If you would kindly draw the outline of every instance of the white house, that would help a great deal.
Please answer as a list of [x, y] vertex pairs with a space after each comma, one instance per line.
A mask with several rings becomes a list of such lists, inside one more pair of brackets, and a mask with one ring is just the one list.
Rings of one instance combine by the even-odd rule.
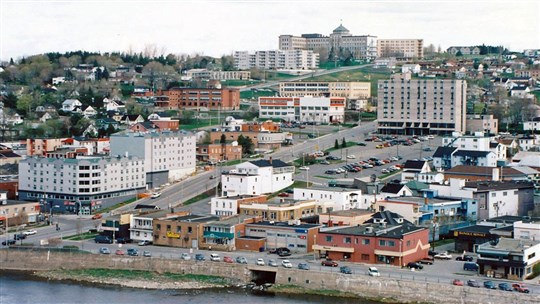
[[390, 197], [408, 196], [412, 196], [413, 194], [412, 192], [406, 185], [397, 183], [390, 183], [383, 186], [383, 187], [380, 191], [380, 195], [385, 198]]
[[107, 112], [112, 111], [120, 111], [125, 110], [125, 105], [120, 99], [116, 98], [108, 99], [109, 98], [104, 98], [103, 101], [103, 103]]
[[287, 164], [280, 160], [272, 160], [271, 158], [267, 160], [260, 160], [247, 162], [237, 165], [235, 170], [232, 170], [227, 173], [222, 175], [222, 196], [233, 196], [246, 194], [255, 195], [273, 193], [283, 189], [293, 184], [294, 166]]
[[315, 200], [320, 203], [325, 202], [332, 202], [334, 205], [333, 210], [335, 211], [339, 210], [362, 209], [366, 209], [371, 206], [361, 206], [361, 198], [362, 194], [360, 189], [356, 189], [329, 187], [312, 187], [310, 188], [295, 188], [293, 196], [294, 200]]
[[523, 130], [526, 131], [540, 131], [540, 117], [536, 117], [532, 119], [533, 120], [523, 122]]
[[407, 160], [404, 165], [403, 170], [401, 174], [401, 180], [406, 182], [414, 180], [418, 180], [417, 175], [427, 173], [431, 171], [430, 167], [427, 161], [409, 160]]
[[402, 67], [402, 73], [406, 73], [411, 72], [409, 73], [417, 74], [421, 72], [421, 66], [418, 64], [404, 64]]
[[518, 137], [518, 142], [519, 148], [523, 151], [528, 151], [534, 148], [535, 147], [540, 147], [540, 135], [525, 135], [519, 138]]
[[65, 112], [72, 112], [81, 107], [82, 105], [82, 103], [77, 99], [66, 99], [62, 104], [62, 110]]
[[87, 118], [93, 117], [97, 115], [98, 113], [92, 106], [88, 106], [83, 112], [83, 115]]
[[52, 83], [53, 85], [57, 85], [65, 82], [65, 77], [53, 77], [52, 79]]
[[131, 217], [130, 226], [130, 239], [136, 242], [143, 241], [147, 241], [154, 242], [153, 233], [153, 219], [157, 219], [165, 217], [169, 211], [165, 210], [158, 211], [149, 213], [143, 213], [136, 215], [135, 214]]
[[211, 209], [210, 214], [218, 216], [232, 216], [238, 214], [239, 206], [242, 204], [249, 204], [259, 202], [266, 202], [266, 195], [239, 195], [237, 196], [229, 196], [215, 197], [211, 199], [210, 204]]

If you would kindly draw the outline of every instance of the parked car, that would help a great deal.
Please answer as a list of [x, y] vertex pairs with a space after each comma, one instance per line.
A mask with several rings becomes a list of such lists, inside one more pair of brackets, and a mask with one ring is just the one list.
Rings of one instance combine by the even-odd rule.
[[132, 256], [138, 256], [138, 254], [139, 254], [137, 249], [133, 248], [129, 248], [128, 250], [127, 248], [127, 255]]
[[479, 283], [475, 280], [473, 279], [471, 279], [467, 281], [467, 286], [472, 287], [479, 288], [481, 287]]
[[198, 261], [205, 261], [205, 255], [201, 253], [197, 253], [195, 256], [195, 260]]
[[299, 170], [308, 171], [310, 168], [306, 166], [303, 166], [299, 167]]
[[185, 253], [185, 252], [181, 254], [180, 258], [183, 260], [191, 260], [191, 255], [189, 253]]
[[236, 258], [236, 262], [240, 264], [247, 264], [248, 262], [246, 258], [242, 256], [240, 256]]
[[458, 286], [464, 286], [464, 285], [463, 281], [462, 281], [458, 279], [454, 279], [452, 282], [453, 285]]
[[380, 273], [376, 267], [369, 267], [368, 270], [368, 275], [372, 276], [376, 276], [379, 277], [380, 275]]
[[491, 281], [484, 281], [484, 283], [483, 284], [485, 288], [492, 289], [497, 289], [497, 286]]
[[2, 244], [4, 246], [14, 245], [17, 242], [14, 240], [10, 239], [6, 241], [3, 241]]
[[331, 163], [325, 160], [322, 161], [320, 161], [319, 164], [328, 165]]
[[110, 248], [105, 247], [101, 247], [99, 250], [100, 253], [103, 254], [109, 254], [111, 253], [109, 249]]
[[232, 257], [226, 256], [223, 258], [223, 261], [226, 263], [234, 263], [234, 259], [233, 261]]
[[334, 267], [338, 267], [338, 263], [334, 261], [330, 260], [325, 260], [321, 261], [321, 263], [322, 266]]
[[436, 259], [444, 259], [448, 260], [452, 259], [452, 255], [451, 255], [446, 252], [442, 252], [442, 253], [437, 254], [433, 257]]
[[256, 261], [256, 265], [261, 266], [265, 266], [265, 264], [264, 259], [260, 258], [259, 257]]
[[96, 214], [92, 216], [91, 219], [93, 220], [97, 219], [101, 219], [102, 218], [102, 214]]
[[285, 192], [282, 192], [278, 194], [278, 197], [289, 197], [289, 194]]
[[38, 232], [35, 230], [27, 230], [29, 231], [24, 231], [23, 234], [27, 236], [36, 234]]
[[292, 263], [288, 260], [283, 260], [281, 264], [282, 264], [283, 267], [288, 268], [292, 268]]
[[475, 259], [472, 256], [468, 255], [464, 255], [456, 257], [456, 260], [459, 261], [467, 261], [471, 262]]
[[281, 247], [276, 249], [276, 252], [280, 257], [289, 256], [291, 255], [291, 253], [289, 249], [285, 247]]
[[139, 241], [138, 244], [140, 246], [145, 246], [153, 244], [151, 243], [153, 242], [146, 240], [142, 240], [144, 241]]
[[423, 267], [420, 263], [416, 262], [409, 262], [407, 265], [407, 267], [411, 269], [415, 269], [419, 270], [423, 269]]
[[431, 257], [429, 256], [419, 261], [420, 265], [421, 264], [433, 265], [434, 261], [433, 257]]
[[463, 268], [464, 270], [471, 271], [478, 271], [479, 267], [480, 266], [476, 263], [472, 262], [465, 262]]
[[498, 286], [500, 290], [507, 291], [513, 291], [513, 290], [512, 286], [508, 283], [500, 283]]
[[352, 274], [352, 271], [350, 267], [346, 266], [341, 266], [340, 269], [340, 273], [347, 274]]
[[347, 159], [354, 159], [357, 157], [354, 155], [349, 155], [348, 154]]
[[99, 235], [95, 237], [95, 243], [101, 243], [112, 244], [113, 242], [111, 238], [107, 236]]
[[145, 257], [151, 257], [151, 252], [149, 251], [144, 250], [142, 255]]
[[118, 248], [115, 252], [116, 255], [125, 255], [125, 252], [123, 250], [119, 249]]
[[161, 193], [159, 192], [154, 192], [153, 194], [152, 192], [151, 199], [155, 199], [160, 197], [161, 195]]
[[310, 268], [308, 264], [306, 263], [299, 263], [298, 265], [298, 269], [305, 270], [309, 270]]
[[276, 261], [277, 260], [271, 259], [268, 261], [268, 266], [274, 267], [278, 267], [278, 265]]
[[132, 240], [126, 237], [121, 237], [116, 239], [116, 243], [121, 244], [131, 243], [132, 241]]
[[219, 262], [221, 259], [219, 255], [220, 254], [213, 253], [211, 254], [210, 255], [210, 261], [212, 261]]
[[438, 252], [433, 250], [429, 250], [428, 253], [429, 256], [434, 256], [440, 253]]
[[522, 283], [513, 283], [512, 286], [513, 290], [523, 293], [530, 293], [530, 290]]
[[358, 142], [357, 145], [360, 146], [366, 146], [366, 143], [362, 142]]
[[26, 239], [27, 236], [21, 233], [22, 234], [15, 234], [14, 236], [14, 240], [21, 240]]

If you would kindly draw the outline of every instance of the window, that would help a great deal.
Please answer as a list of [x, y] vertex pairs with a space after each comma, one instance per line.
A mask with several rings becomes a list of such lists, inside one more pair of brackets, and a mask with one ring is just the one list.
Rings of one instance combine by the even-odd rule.
[[364, 260], [369, 260], [369, 254], [361, 254], [361, 259]]
[[351, 244], [352, 242], [351, 237], [345, 237], [344, 239], [344, 243], [347, 244]]
[[326, 236], [325, 238], [326, 242], [332, 242], [332, 236]]
[[362, 245], [369, 245], [370, 243], [370, 239], [362, 239]]

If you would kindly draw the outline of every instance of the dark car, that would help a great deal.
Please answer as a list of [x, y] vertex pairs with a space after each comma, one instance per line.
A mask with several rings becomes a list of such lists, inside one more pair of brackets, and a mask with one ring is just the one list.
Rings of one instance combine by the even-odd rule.
[[485, 288], [492, 289], [497, 289], [497, 286], [491, 281], [484, 281], [484, 283], [483, 284]]
[[466, 261], [470, 262], [474, 261], [474, 258], [472, 256], [468, 255], [462, 255], [464, 256], [460, 256], [456, 257], [456, 260], [459, 261]]
[[321, 263], [322, 266], [334, 267], [338, 267], [338, 263], [334, 261], [330, 260], [323, 260]]
[[350, 267], [346, 266], [342, 266], [341, 268], [340, 266], [340, 273], [347, 274], [352, 274], [352, 271]]
[[421, 263], [413, 262], [409, 262], [407, 265], [408, 268], [412, 269], [416, 269], [420, 270], [423, 269], [423, 265], [419, 264]]
[[121, 238], [117, 238], [116, 241], [119, 244], [124, 244], [131, 243], [132, 241], [132, 240], [126, 237], [119, 237]]
[[5, 241], [2, 242], [2, 245], [6, 246], [6, 245], [10, 246], [8, 245], [13, 245], [17, 242], [14, 240], [10, 240], [12, 239]]
[[133, 248], [129, 248], [128, 250], [127, 248], [127, 255], [132, 256], [138, 256], [139, 254], [137, 249]]
[[357, 145], [360, 146], [366, 146], [366, 143], [362, 142], [358, 142]]
[[293, 194], [294, 193], [294, 189], [288, 189], [284, 191], [289, 194]]
[[513, 291], [513, 289], [509, 283], [500, 283], [498, 286], [500, 290], [507, 291]]
[[475, 280], [473, 279], [467, 281], [467, 286], [471, 287], [480, 288], [480, 284]]
[[299, 263], [298, 265], [298, 269], [305, 270], [309, 270], [310, 268], [308, 264], [306, 263]]
[[198, 261], [205, 261], [205, 255], [201, 253], [197, 253], [195, 256], [195, 260]]
[[437, 255], [439, 252], [433, 250], [429, 250], [428, 253], [428, 255], [433, 256]]
[[425, 258], [419, 261], [420, 265], [421, 264], [433, 265], [434, 261], [433, 257], [429, 257]]
[[279, 255], [280, 257], [289, 256], [291, 255], [291, 253], [289, 249], [285, 247], [281, 247], [276, 249], [275, 253]]
[[112, 244], [113, 242], [113, 240], [108, 236], [99, 235], [95, 237], [95, 243], [101, 243]]
[[21, 240], [26, 239], [27, 236], [23, 234], [15, 234], [14, 236], [14, 240]]

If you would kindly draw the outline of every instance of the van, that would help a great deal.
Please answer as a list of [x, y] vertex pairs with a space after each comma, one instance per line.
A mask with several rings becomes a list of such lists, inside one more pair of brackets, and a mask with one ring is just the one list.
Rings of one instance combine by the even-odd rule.
[[112, 244], [113, 242], [111, 238], [107, 236], [101, 235], [99, 235], [95, 237], [95, 243], [101, 243]]
[[472, 262], [465, 262], [463, 268], [464, 270], [471, 271], [478, 271], [479, 267], [480, 266], [476, 263]]
[[220, 254], [213, 253], [211, 254], [210, 255], [210, 260], [213, 261], [219, 262], [221, 259], [219, 255]]

